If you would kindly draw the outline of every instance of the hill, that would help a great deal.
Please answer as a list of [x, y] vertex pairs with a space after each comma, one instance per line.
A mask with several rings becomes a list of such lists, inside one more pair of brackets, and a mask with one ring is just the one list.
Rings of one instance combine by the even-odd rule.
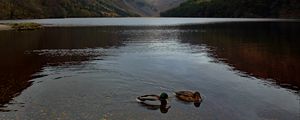
[[141, 16], [158, 16], [161, 14], [159, 13], [167, 10], [178, 6], [182, 3], [188, 0], [111, 0], [113, 1], [124, 9], [133, 13], [137, 14]]
[[160, 12], [176, 7], [181, 3], [187, 0], [0, 0], [0, 19], [21, 19], [44, 18], [56, 18], [79, 17], [122, 17], [143, 16], [159, 16]]
[[137, 15], [129, 12], [123, 9], [118, 6], [113, 2], [110, 0], [1, 0], [0, 3], [0, 19], [15, 19], [38, 18], [58, 18], [58, 17], [62, 18], [69, 17], [110, 17], [131, 16], [139, 16]]
[[168, 17], [233, 17], [240, 18], [238, 17], [257, 18], [300, 18], [300, 4], [299, 0], [188, 0], [180, 5], [180, 6], [161, 13], [161, 16]]

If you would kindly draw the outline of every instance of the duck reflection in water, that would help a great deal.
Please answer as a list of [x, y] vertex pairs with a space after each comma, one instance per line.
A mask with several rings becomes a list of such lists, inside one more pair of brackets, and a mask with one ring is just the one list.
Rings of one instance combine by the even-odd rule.
[[200, 94], [199, 92], [183, 91], [177, 91], [179, 92], [175, 92], [177, 98], [181, 101], [185, 103], [189, 103], [194, 102], [194, 106], [196, 107], [200, 107], [201, 103], [203, 100], [203, 99]]
[[140, 104], [148, 109], [152, 110], [156, 110], [160, 109], [161, 113], [167, 113], [168, 111], [171, 107], [172, 106], [168, 106], [168, 101], [167, 103], [168, 95], [169, 94], [163, 93], [162, 92], [160, 96], [156, 95], [145, 95], [137, 97], [137, 99], [136, 99]]

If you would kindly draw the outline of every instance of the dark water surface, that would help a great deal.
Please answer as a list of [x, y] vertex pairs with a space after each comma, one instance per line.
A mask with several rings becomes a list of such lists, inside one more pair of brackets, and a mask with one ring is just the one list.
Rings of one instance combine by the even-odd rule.
[[[200, 119], [250, 120], [257, 119], [299, 120], [300, 106], [299, 94], [300, 82], [300, 41], [299, 22], [265, 22], [234, 22], [194, 25], [168, 26], [134, 26], [78, 27], [50, 28], [34, 31], [0, 31], [0, 119], [117, 119], [181, 119], [185, 120]], [[140, 95], [147, 94], [158, 94], [165, 91], [172, 97], [172, 92], [179, 90], [198, 90], [204, 98], [204, 102], [197, 109], [193, 105], [180, 102], [173, 97], [169, 99], [171, 108], [165, 115], [158, 110], [150, 110], [136, 103], [135, 98]]]

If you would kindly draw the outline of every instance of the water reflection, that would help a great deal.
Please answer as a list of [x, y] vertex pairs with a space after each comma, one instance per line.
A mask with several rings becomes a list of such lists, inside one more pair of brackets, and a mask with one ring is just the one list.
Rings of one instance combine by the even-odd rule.
[[196, 108], [200, 108], [201, 106], [202, 101], [198, 102], [186, 102], [178, 99], [179, 100], [175, 100], [178, 102], [186, 105], [194, 104], [192, 105]]
[[166, 100], [162, 100], [164, 101], [161, 101], [161, 105], [153, 105], [147, 104], [142, 102], [140, 103], [142, 107], [144, 107], [149, 110], [160, 110], [161, 113], [168, 113], [168, 112], [171, 107], [170, 105], [169, 107]]
[[3, 107], [3, 104], [7, 103], [13, 98], [19, 95], [23, 90], [32, 85], [32, 81], [29, 81], [35, 76], [32, 76], [33, 74], [41, 70], [42, 65], [41, 63], [33, 62], [35, 58], [36, 57], [32, 57], [24, 55], [19, 55], [21, 56], [9, 56], [3, 57], [1, 58], [0, 69], [0, 108]]
[[[77, 29], [67, 28], [59, 29], [61, 28], [53, 28], [36, 31], [28, 31], [24, 32], [14, 31], [0, 31], [0, 54], [1, 58], [0, 65], [0, 108], [3, 108], [5, 104], [10, 102], [13, 98], [19, 95], [23, 90], [32, 85], [33, 81], [31, 80], [45, 76], [37, 74], [42, 71], [43, 67], [48, 66], [59, 66], [68, 65], [82, 64], [83, 61], [87, 61], [95, 57], [105, 56], [104, 52], [98, 49], [92, 49], [95, 48], [106, 48], [122, 46], [123, 45], [119, 35], [112, 32], [107, 32], [106, 33], [107, 29], [86, 28]], [[8, 111], [3, 109], [2, 109], [2, 111]]]
[[210, 56], [214, 57], [217, 61], [221, 61], [231, 66], [233, 70], [237, 70], [241, 72], [240, 75], [245, 76], [252, 76], [273, 82], [283, 87], [290, 88], [290, 89], [299, 90], [300, 86], [300, 75], [298, 74], [300, 70], [300, 49], [298, 46], [300, 45], [299, 36], [299, 23], [281, 23], [276, 22], [272, 23], [259, 22], [257, 23], [241, 23], [211, 24], [199, 26], [190, 26], [195, 30], [199, 30], [193, 33], [193, 32], [182, 34], [181, 39], [183, 43], [189, 43], [195, 45], [204, 45], [211, 49]]

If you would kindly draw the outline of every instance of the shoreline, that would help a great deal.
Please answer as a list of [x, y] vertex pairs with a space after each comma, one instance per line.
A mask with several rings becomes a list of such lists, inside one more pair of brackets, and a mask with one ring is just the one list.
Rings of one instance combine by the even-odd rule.
[[34, 30], [43, 28], [44, 26], [40, 24], [31, 22], [19, 22], [21, 23], [6, 24], [0, 24], [0, 31], [11, 30], [22, 30], [20, 31], [27, 30]]
[[[45, 28], [54, 27], [85, 27], [116, 26], [130, 26], [134, 27], [141, 26], [175, 26], [188, 25], [211, 24], [219, 23], [236, 22], [300, 22], [300, 20], [298, 19], [283, 19], [261, 18], [175, 18], [174, 22], [170, 22], [170, 19], [174, 19], [172, 18], [166, 17], [162, 18], [156, 17], [126, 17], [122, 18], [67, 18], [59, 19], [55, 18], [51, 19], [35, 19], [13, 20], [0, 20], [0, 31], [7, 30], [14, 30], [20, 28], [21, 28], [21, 30], [33, 29], [31, 25], [26, 24], [26, 23], [37, 24], [41, 27]], [[132, 23], [131, 20], [135, 19], [137, 23]], [[14, 26], [10, 24], [19, 24], [15, 26]], [[125, 22], [126, 24], [123, 23]], [[22, 28], [25, 27], [24, 29]]]
[[12, 30], [13, 28], [12, 27], [8, 25], [0, 24], [0, 31], [8, 30]]

